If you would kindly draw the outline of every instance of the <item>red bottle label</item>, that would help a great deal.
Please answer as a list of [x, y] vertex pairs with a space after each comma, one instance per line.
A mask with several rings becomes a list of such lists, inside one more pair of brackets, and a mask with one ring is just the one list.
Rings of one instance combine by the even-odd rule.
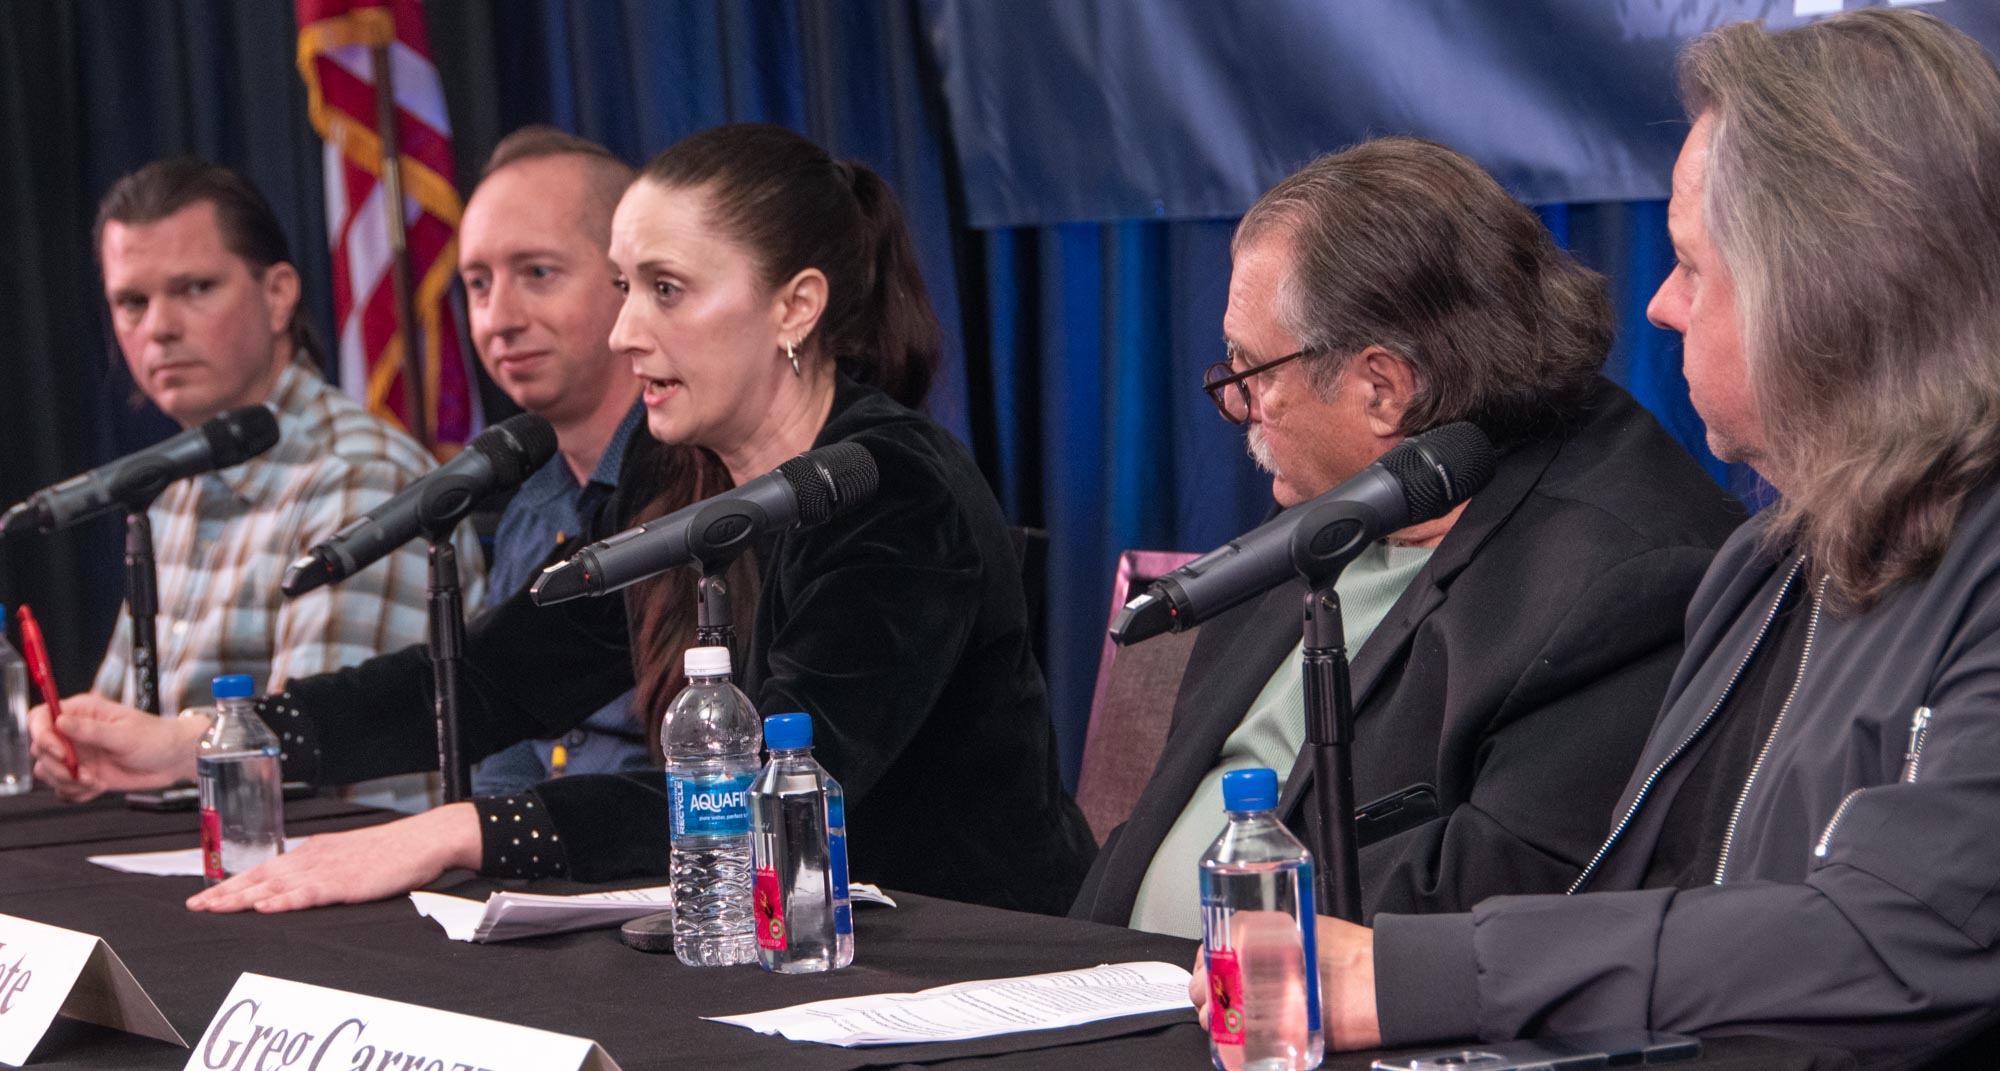
[[223, 869], [221, 824], [218, 811], [213, 808], [203, 808], [200, 812], [200, 825], [203, 868], [205, 879], [212, 881], [221, 881], [227, 876]]
[[1207, 964], [1209, 991], [1210, 1027], [1214, 1040], [1221, 1044], [1240, 1045], [1244, 1042], [1243, 987], [1240, 966], [1235, 951], [1207, 951]]
[[753, 908], [759, 947], [767, 950], [783, 950], [787, 948], [784, 909], [777, 875], [774, 868], [767, 867], [756, 870], [753, 888]]

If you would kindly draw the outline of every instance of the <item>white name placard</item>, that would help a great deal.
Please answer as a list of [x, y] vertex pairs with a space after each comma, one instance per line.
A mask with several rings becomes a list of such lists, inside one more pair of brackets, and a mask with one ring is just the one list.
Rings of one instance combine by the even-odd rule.
[[372, 1071], [377, 1068], [428, 1071], [618, 1071], [617, 1065], [598, 1045], [588, 1039], [245, 972], [241, 975], [194, 1049], [184, 1071], [220, 1071], [254, 1067], [263, 1071]]
[[95, 936], [0, 914], [0, 1063], [16, 1066], [24, 1065], [58, 1014], [180, 1045], [186, 1044], [108, 945]]

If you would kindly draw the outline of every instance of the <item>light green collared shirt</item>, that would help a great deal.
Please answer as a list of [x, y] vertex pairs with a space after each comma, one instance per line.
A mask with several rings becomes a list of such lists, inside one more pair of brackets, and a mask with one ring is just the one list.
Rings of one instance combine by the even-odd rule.
[[[1215, 765], [1205, 776], [1158, 849], [1138, 891], [1130, 921], [1132, 928], [1201, 939], [1198, 862], [1224, 825], [1221, 779], [1227, 771], [1258, 766], [1273, 768], [1283, 781], [1305, 743], [1301, 640], [1279, 666], [1222, 747]], [[1348, 566], [1334, 585], [1341, 603], [1346, 648], [1358, 652], [1433, 552], [1430, 547], [1398, 547], [1377, 541]]]

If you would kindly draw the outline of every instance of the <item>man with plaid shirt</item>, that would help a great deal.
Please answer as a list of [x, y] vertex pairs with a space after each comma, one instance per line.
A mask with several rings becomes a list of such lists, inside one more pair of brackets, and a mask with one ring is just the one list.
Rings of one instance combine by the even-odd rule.
[[[290, 679], [342, 667], [425, 639], [427, 566], [425, 546], [416, 541], [343, 582], [288, 602], [277, 586], [287, 564], [350, 521], [403, 490], [435, 465], [422, 446], [323, 382], [301, 309], [299, 277], [274, 214], [256, 189], [230, 169], [183, 158], [150, 164], [115, 183], [100, 205], [96, 239], [114, 331], [137, 388], [177, 422], [191, 428], [228, 409], [263, 403], [276, 411], [281, 435], [274, 448], [245, 463], [171, 485], [150, 509], [159, 564], [161, 700], [165, 713], [206, 702], [211, 677], [247, 673], [269, 692]], [[100, 695], [132, 703], [130, 618], [119, 625], [92, 689]], [[467, 601], [476, 605], [481, 594], [477, 548], [463, 527], [457, 535]]]

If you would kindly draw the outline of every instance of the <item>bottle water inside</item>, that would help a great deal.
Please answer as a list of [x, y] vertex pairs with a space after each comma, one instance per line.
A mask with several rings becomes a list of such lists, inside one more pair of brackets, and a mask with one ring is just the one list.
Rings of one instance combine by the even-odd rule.
[[217, 676], [212, 683], [218, 716], [196, 746], [204, 884], [213, 885], [252, 868], [284, 851], [281, 751], [277, 737], [255, 714], [252, 679], [246, 675]]
[[671, 872], [674, 891], [674, 948], [681, 962], [697, 967], [751, 963], [757, 954], [752, 912], [749, 792], [758, 770], [759, 728], [754, 706], [732, 682], [729, 652], [725, 647], [695, 647], [685, 651], [687, 685], [671, 704], [661, 726], [672, 818]]
[[1320, 1022], [1313, 899], [1313, 865], [1307, 849], [1276, 819], [1277, 779], [1273, 770], [1259, 768], [1228, 772], [1222, 780], [1228, 824], [1200, 861], [1200, 885], [1204, 923], [1204, 956], [1208, 974], [1211, 1058], [1222, 1071], [1302, 1071], [1320, 1066], [1325, 1048]]
[[811, 755], [812, 725], [806, 713], [776, 715], [765, 720], [765, 741], [771, 757], [755, 783], [752, 794], [754, 893], [758, 964], [779, 973], [814, 973], [844, 968], [853, 962], [854, 944], [846, 856], [843, 791]]
[[6, 632], [7, 608], [0, 605], [0, 796], [20, 795], [31, 790], [33, 761], [27, 723], [29, 706], [29, 678], [24, 659], [8, 641]]

